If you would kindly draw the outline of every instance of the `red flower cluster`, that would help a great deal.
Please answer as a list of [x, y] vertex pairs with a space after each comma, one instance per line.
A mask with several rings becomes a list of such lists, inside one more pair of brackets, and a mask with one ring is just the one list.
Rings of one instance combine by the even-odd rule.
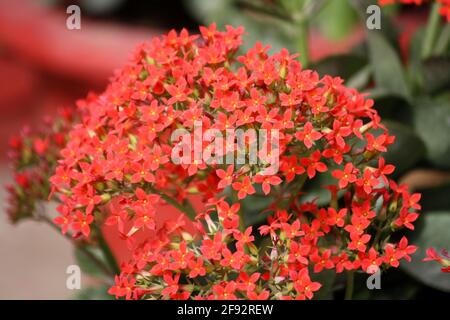
[[74, 123], [78, 121], [78, 114], [74, 114], [72, 109], [64, 108], [59, 111], [59, 116], [55, 119], [49, 117], [45, 117], [43, 126], [37, 130], [32, 130], [28, 127], [25, 127], [20, 134], [11, 138], [9, 144], [10, 148], [9, 157], [12, 160], [15, 173], [15, 184], [7, 186], [9, 194], [9, 201], [8, 214], [11, 221], [16, 222], [23, 219], [30, 218], [40, 219], [39, 214], [36, 209], [39, 205], [39, 201], [47, 201], [50, 189], [49, 178], [53, 173], [61, 150], [66, 144], [67, 133], [71, 128]]
[[[397, 3], [408, 4], [410, 4], [421, 5], [428, 1], [426, 0], [380, 0], [378, 1], [381, 6], [389, 5]], [[435, 0], [436, 2], [440, 4], [439, 13], [444, 17], [445, 17], [448, 22], [450, 22], [450, 0]]]
[[[227, 27], [225, 32], [217, 31], [215, 25], [200, 28], [201, 35], [189, 35], [185, 29], [178, 34], [174, 31], [139, 47], [128, 65], [118, 72], [104, 93], [77, 103], [81, 121], [71, 128], [51, 183], [61, 203], [55, 223], [74, 236], [89, 238], [92, 225], [104, 223], [115, 228], [133, 251], [132, 261], [124, 265], [109, 293], [119, 297], [131, 298], [198, 299], [311, 299], [321, 285], [311, 279], [310, 271], [319, 272], [325, 269], [374, 271], [370, 266], [383, 268], [398, 267], [400, 259], [409, 260], [416, 249], [404, 237], [397, 243], [390, 241], [392, 233], [404, 227], [414, 230], [413, 223], [418, 217], [420, 194], [409, 194], [405, 185], [399, 186], [387, 177], [395, 169], [380, 156], [394, 140], [381, 123], [371, 101], [353, 89], [346, 88], [341, 78], [321, 77], [315, 72], [303, 69], [299, 62], [285, 50], [273, 55], [267, 54], [268, 48], [258, 43], [242, 56], [235, 57], [241, 43], [242, 28]], [[192, 133], [197, 122], [202, 123], [202, 130], [217, 129], [222, 132], [231, 129], [276, 130], [279, 134], [278, 150], [280, 171], [263, 174], [268, 165], [266, 155], [258, 154], [259, 161], [224, 165], [204, 157], [187, 164], [177, 164], [169, 160], [175, 149], [171, 134], [180, 127]], [[246, 225], [242, 218], [242, 202], [248, 198], [266, 196], [273, 202], [260, 214], [268, 214], [267, 223], [257, 229]], [[164, 203], [174, 205], [195, 221], [196, 234], [186, 232], [184, 218], [159, 224], [155, 223], [156, 205]], [[329, 191], [331, 200], [325, 205], [317, 203], [319, 199], [305, 192], [305, 187], [312, 179], [330, 178], [333, 184], [320, 186]], [[188, 201], [191, 194], [201, 195], [207, 208], [197, 214]], [[135, 235], [146, 229], [156, 230], [157, 240], [137, 243]], [[241, 146], [234, 142], [232, 152], [236, 153]]]

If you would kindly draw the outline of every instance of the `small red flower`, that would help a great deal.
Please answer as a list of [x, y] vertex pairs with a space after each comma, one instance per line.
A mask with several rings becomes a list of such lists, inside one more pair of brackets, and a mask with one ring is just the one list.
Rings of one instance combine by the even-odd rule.
[[402, 238], [399, 243], [398, 247], [398, 251], [402, 253], [402, 257], [409, 262], [411, 261], [411, 257], [409, 255], [413, 254], [417, 251], [417, 247], [412, 245], [408, 245], [408, 241], [406, 237], [402, 237]]
[[90, 225], [94, 220], [94, 219], [93, 215], [89, 214], [84, 215], [81, 211], [77, 210], [74, 215], [74, 220], [72, 224], [72, 228], [76, 231], [80, 231], [85, 237], [89, 237], [90, 231]]
[[347, 187], [349, 183], [354, 183], [357, 179], [355, 172], [357, 172], [357, 171], [356, 167], [355, 169], [352, 163], [348, 163], [344, 166], [344, 170], [340, 170], [338, 169], [333, 171], [332, 174], [336, 179], [339, 179], [339, 188], [343, 189]]
[[394, 222], [394, 223], [397, 227], [401, 227], [404, 226], [410, 230], [414, 230], [414, 225], [411, 223], [418, 219], [419, 214], [412, 212], [407, 212], [409, 211], [405, 208], [400, 211], [400, 215]]
[[324, 268], [327, 269], [332, 269], [334, 266], [334, 264], [330, 257], [331, 257], [331, 249], [330, 251], [329, 249], [324, 251], [321, 255], [317, 252], [310, 256], [311, 261], [315, 263], [314, 266], [314, 272], [316, 273], [321, 272]]
[[337, 212], [336, 209], [330, 207], [327, 211], [329, 211], [327, 213], [328, 217], [327, 217], [326, 221], [328, 225], [333, 226], [335, 225], [339, 227], [343, 227], [345, 223], [345, 219], [348, 210], [346, 208], [342, 209]]
[[221, 189], [225, 188], [233, 182], [234, 167], [233, 165], [229, 165], [226, 170], [227, 171], [220, 169], [216, 170], [216, 172], [217, 176], [221, 179], [219, 183], [218, 184], [218, 188]]
[[294, 287], [298, 294], [300, 299], [308, 298], [306, 299], [312, 299], [314, 292], [319, 290], [322, 285], [317, 282], [312, 282], [309, 276], [307, 268], [305, 268], [297, 272], [291, 270], [290, 277], [294, 282]]
[[256, 288], [256, 283], [259, 279], [260, 277], [260, 273], [254, 273], [250, 275], [244, 272], [241, 272], [238, 277], [237, 282], [237, 289], [243, 291], [250, 292], [255, 290]]
[[243, 199], [248, 195], [254, 194], [256, 192], [251, 182], [250, 178], [251, 177], [245, 176], [242, 181], [243, 182], [235, 182], [232, 184], [232, 188], [238, 192], [238, 197], [240, 200]]
[[176, 294], [179, 289], [179, 287], [178, 283], [180, 278], [180, 274], [172, 275], [172, 273], [170, 272], [165, 272], [163, 276], [163, 278], [166, 284], [166, 287], [162, 290], [161, 294], [164, 296], [172, 296]]
[[314, 178], [316, 174], [316, 172], [324, 172], [328, 169], [326, 165], [322, 162], [318, 161], [321, 159], [321, 153], [318, 149], [311, 154], [309, 158], [301, 158], [300, 162], [306, 169], [307, 174], [310, 179]]
[[253, 182], [262, 184], [262, 189], [265, 195], [269, 194], [271, 189], [271, 185], [275, 185], [273, 186], [279, 185], [282, 181], [280, 177], [276, 176], [261, 175], [257, 175], [253, 178]]
[[323, 135], [319, 132], [314, 130], [313, 126], [311, 122], [307, 122], [304, 126], [303, 130], [301, 131], [297, 131], [295, 135], [295, 136], [299, 141], [303, 141], [303, 142], [308, 149], [309, 149], [314, 145], [314, 141], [315, 141], [319, 140], [322, 136]]
[[400, 265], [399, 260], [400, 259], [402, 258], [402, 253], [396, 249], [394, 245], [388, 243], [384, 249], [385, 250], [384, 254], [384, 262], [387, 264], [391, 265], [391, 266], [396, 268]]
[[195, 278], [199, 276], [205, 276], [206, 272], [206, 270], [204, 266], [203, 261], [201, 257], [199, 257], [195, 260], [191, 260], [188, 262], [188, 266], [191, 271], [189, 273], [189, 277], [191, 278]]
[[348, 249], [353, 250], [357, 250], [361, 252], [365, 252], [367, 247], [366, 245], [369, 241], [371, 237], [369, 234], [366, 234], [360, 235], [356, 233], [351, 233], [350, 235], [351, 241], [348, 245]]

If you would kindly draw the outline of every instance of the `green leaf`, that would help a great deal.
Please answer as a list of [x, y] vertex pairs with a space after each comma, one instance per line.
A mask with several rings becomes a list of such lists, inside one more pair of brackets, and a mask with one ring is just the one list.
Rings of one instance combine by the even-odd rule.
[[324, 7], [317, 17], [319, 29], [329, 38], [333, 40], [340, 40], [349, 35], [349, 34], [354, 28], [357, 21], [357, 17], [356, 13], [350, 5], [347, 0], [335, 0], [333, 1], [328, 1], [327, 5]]
[[448, 56], [450, 53], [450, 24], [446, 24], [442, 29], [434, 47], [433, 54], [435, 56], [439, 56], [447, 54]]
[[420, 203], [422, 207], [423, 212], [432, 211], [442, 210], [446, 210], [450, 208], [450, 196], [449, 198], [450, 190], [450, 184], [445, 184], [437, 187], [422, 189], [418, 189], [417, 192], [421, 193], [422, 197]]
[[312, 66], [312, 69], [316, 70], [321, 76], [328, 75], [334, 76], [338, 76], [346, 80], [350, 78], [366, 65], [367, 63], [366, 59], [360, 56], [354, 55], [335, 55], [323, 59]]
[[[244, 215], [244, 219], [246, 226], [257, 225], [267, 220], [267, 214], [260, 213], [265, 209], [273, 202], [273, 197], [266, 196], [261, 193], [258, 195], [252, 195], [248, 196], [241, 201], [241, 209]], [[255, 188], [259, 189], [258, 184]]]
[[373, 66], [374, 78], [377, 86], [397, 95], [407, 98], [409, 97], [409, 91], [404, 71], [401, 63], [400, 58], [395, 50], [383, 36], [381, 32], [377, 31], [368, 31], [367, 35], [368, 37], [369, 57]]
[[[329, 204], [331, 200], [331, 194], [329, 190], [325, 188], [325, 186], [335, 184], [336, 180], [331, 174], [331, 170], [320, 174], [319, 174], [313, 179], [307, 181], [304, 188], [306, 193], [300, 197], [302, 203], [310, 201], [315, 201], [317, 205], [322, 206]], [[343, 194], [339, 193], [338, 197]]]
[[425, 156], [425, 146], [421, 139], [408, 127], [400, 123], [392, 121], [386, 121], [384, 122], [388, 129], [390, 134], [396, 136], [395, 144], [389, 145], [388, 152], [384, 154], [384, 156], [387, 162], [396, 165], [396, 170], [393, 176], [399, 176], [411, 168]]
[[[396, 30], [388, 18], [382, 14], [381, 20], [382, 26], [382, 30], [367, 30], [367, 41], [371, 63], [373, 67], [375, 81], [377, 86], [386, 90], [404, 97], [409, 97], [409, 90], [402, 64], [399, 56], [396, 51], [397, 35]], [[366, 9], [369, 5], [378, 4], [376, 0], [350, 0], [350, 2], [355, 8], [359, 14], [361, 22], [365, 24], [367, 17]]]
[[319, 291], [314, 293], [314, 300], [333, 300], [333, 287], [336, 278], [336, 274], [335, 270], [324, 270], [318, 273], [316, 273], [310, 270], [310, 276], [311, 280], [315, 282], [319, 282], [322, 286]]
[[373, 73], [373, 69], [371, 65], [366, 65], [366, 66], [362, 68], [350, 77], [349, 78], [346, 84], [347, 87], [352, 88], [359, 90], [361, 90], [365, 88], [369, 83]]
[[417, 253], [414, 255], [411, 263], [402, 263], [400, 267], [409, 274], [421, 282], [433, 288], [447, 292], [450, 292], [450, 281], [448, 273], [443, 273], [439, 264], [435, 262], [423, 262], [422, 259], [426, 256], [425, 252], [428, 248], [432, 247], [439, 251], [442, 248], [448, 248], [450, 244], [450, 211], [442, 212], [437, 211], [424, 213], [422, 217], [423, 223], [422, 229], [418, 232], [412, 233], [413, 237], [411, 243], [419, 247]]
[[422, 68], [424, 83], [424, 88], [427, 93], [432, 94], [438, 93], [439, 91], [446, 90], [450, 90], [450, 57], [431, 57], [423, 62]]
[[450, 102], [446, 96], [444, 99], [421, 99], [417, 101], [414, 110], [414, 120], [415, 130], [424, 142], [427, 150], [427, 159], [434, 165], [441, 168], [450, 168]]
[[[75, 248], [74, 256], [77, 263], [83, 272], [88, 275], [95, 277], [104, 277], [105, 273], [89, 256], [88, 257], [84, 251], [79, 248]], [[100, 251], [101, 250], [96, 249], [86, 248], [94, 256], [100, 261], [103, 262], [103, 256]]]
[[408, 101], [404, 97], [397, 95], [391, 93], [385, 90], [380, 88], [375, 89], [371, 90], [370, 98], [375, 100], [374, 108], [378, 111], [378, 113], [383, 120], [391, 120], [396, 121], [402, 124], [407, 125], [413, 126], [413, 114], [412, 108]]
[[79, 300], [113, 300], [114, 298], [113, 296], [108, 294], [109, 287], [105, 285], [100, 285], [102, 286], [90, 287], [81, 290], [74, 295], [74, 299]]
[[421, 27], [413, 36], [410, 43], [408, 62], [408, 72], [409, 78], [413, 86], [413, 92], [419, 91], [423, 93], [423, 85], [424, 87], [423, 78], [423, 74], [421, 70], [422, 66], [422, 56], [421, 58], [422, 45], [425, 33], [425, 28]]

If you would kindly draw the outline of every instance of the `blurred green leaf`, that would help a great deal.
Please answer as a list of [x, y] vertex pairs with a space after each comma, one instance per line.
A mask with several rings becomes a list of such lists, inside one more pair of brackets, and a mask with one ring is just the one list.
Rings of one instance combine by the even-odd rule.
[[346, 80], [350, 78], [367, 64], [367, 60], [361, 56], [353, 55], [335, 55], [323, 59], [313, 65], [312, 69], [316, 70], [321, 76], [328, 75], [334, 76], [338, 76]]
[[317, 17], [318, 21], [317, 22], [320, 29], [327, 37], [333, 40], [340, 40], [346, 37], [354, 28], [357, 21], [357, 15], [353, 8], [350, 5], [347, 0], [334, 0], [332, 1], [328, 1], [326, 6], [322, 10]]
[[372, 90], [370, 97], [376, 101], [374, 106], [377, 111], [382, 119], [393, 120], [405, 125], [413, 126], [413, 114], [412, 108], [408, 101], [404, 97], [390, 93], [384, 89], [377, 88]]
[[424, 88], [426, 92], [430, 94], [434, 94], [442, 90], [450, 90], [450, 57], [431, 57], [423, 62], [422, 68], [424, 83]]
[[420, 99], [415, 103], [414, 114], [414, 123], [417, 134], [421, 137], [425, 144], [427, 151], [427, 159], [433, 164], [438, 167], [445, 168], [450, 168], [450, 102], [446, 96], [442, 99]]
[[450, 184], [440, 186], [431, 188], [423, 189], [418, 189], [417, 192], [421, 193], [422, 197], [420, 203], [422, 207], [423, 212], [431, 211], [444, 210], [448, 210], [450, 207]]
[[362, 68], [350, 77], [346, 83], [346, 86], [350, 88], [355, 88], [353, 89], [361, 90], [365, 88], [369, 83], [373, 73], [373, 69], [371, 65], [366, 65], [366, 66]]
[[[81, 268], [82, 272], [88, 275], [95, 277], [104, 277], [105, 273], [91, 258], [87, 256], [85, 252], [78, 248], [75, 248], [74, 254], [76, 262], [79, 266]], [[103, 255], [99, 249], [95, 249], [87, 248], [92, 255], [96, 257], [99, 261], [103, 261]]]
[[434, 56], [441, 56], [447, 54], [447, 57], [450, 53], [450, 24], [446, 24], [441, 31], [441, 32], [436, 42], [435, 47], [433, 53]]
[[368, 31], [367, 36], [368, 34], [369, 57], [373, 66], [374, 78], [377, 86], [390, 92], [401, 96], [407, 98], [409, 97], [409, 91], [404, 71], [401, 63], [400, 58], [395, 50], [383, 36], [381, 32], [377, 31]]
[[336, 274], [335, 270], [326, 270], [326, 269], [318, 273], [316, 273], [311, 270], [310, 273], [311, 280], [317, 282], [321, 283], [322, 287], [314, 295], [315, 300], [333, 300], [333, 286], [335, 282]]
[[325, 186], [335, 184], [336, 180], [331, 174], [331, 170], [327, 171], [318, 175], [313, 179], [308, 181], [307, 182], [304, 187], [305, 191], [305, 194], [301, 196], [301, 202], [304, 203], [310, 201], [315, 201], [317, 205], [322, 206], [329, 204], [331, 200], [331, 194], [329, 190], [325, 188]]
[[108, 294], [109, 287], [105, 285], [101, 285], [99, 286], [93, 287], [89, 287], [81, 290], [75, 294], [74, 298], [77, 300], [113, 300], [114, 298], [113, 296]]
[[412, 129], [400, 123], [392, 121], [385, 121], [384, 123], [387, 127], [390, 134], [396, 136], [395, 143], [388, 147], [388, 152], [384, 154], [386, 161], [395, 165], [396, 169], [393, 176], [397, 177], [411, 168], [425, 156], [425, 147], [423, 141], [416, 135]]
[[423, 92], [423, 73], [421, 72], [422, 64], [422, 56], [421, 58], [422, 45], [425, 33], [425, 28], [421, 27], [416, 31], [412, 37], [410, 44], [408, 60], [408, 70], [409, 78], [413, 85], [412, 92]]
[[[260, 213], [265, 209], [274, 201], [272, 197], [265, 196], [261, 193], [260, 195], [252, 195], [247, 197], [241, 201], [241, 209], [244, 214], [244, 219], [246, 226], [257, 225], [267, 220], [267, 214]], [[255, 186], [255, 188], [259, 188], [259, 186]]]
[[423, 262], [422, 259], [426, 257], [425, 250], [432, 247], [438, 250], [442, 248], [448, 248], [450, 244], [450, 211], [442, 212], [435, 211], [423, 213], [422, 219], [423, 221], [423, 226], [420, 232], [413, 232], [411, 243], [419, 247], [417, 253], [414, 255], [411, 263], [402, 263], [401, 268], [416, 279], [433, 288], [447, 292], [450, 292], [450, 279], [448, 274], [441, 272], [439, 263], [434, 262]]

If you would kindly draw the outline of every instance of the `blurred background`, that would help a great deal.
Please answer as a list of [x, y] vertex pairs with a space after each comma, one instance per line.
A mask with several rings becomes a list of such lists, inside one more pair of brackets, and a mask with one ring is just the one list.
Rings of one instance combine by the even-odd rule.
[[[353, 87], [371, 93], [382, 116], [390, 121], [389, 126], [398, 139], [388, 159], [398, 166], [397, 178], [412, 184], [414, 190], [424, 190], [425, 211], [431, 211], [436, 223], [442, 226], [436, 239], [426, 244], [450, 248], [448, 237], [450, 201], [448, 195], [450, 191], [450, 108], [448, 104], [450, 64], [448, 46], [433, 56], [417, 59], [413, 49], [420, 43], [429, 8], [409, 6], [385, 9], [386, 27], [384, 39], [367, 37], [365, 25], [361, 21], [361, 11], [348, 0], [313, 1], [322, 4], [320, 8], [311, 7], [308, 19], [296, 19], [295, 14], [286, 16], [287, 12], [294, 12], [302, 0], [155, 0], [151, 1], [99, 0], [70, 1], [58, 0], [0, 0], [0, 185], [4, 185], [12, 179], [7, 159], [8, 139], [25, 125], [32, 126], [41, 123], [44, 116], [54, 114], [58, 107], [73, 105], [75, 100], [84, 97], [90, 91], [101, 91], [116, 68], [124, 64], [136, 44], [174, 28], [196, 31], [199, 24], [217, 23], [219, 27], [228, 24], [245, 26], [247, 32], [245, 46], [250, 47], [257, 39], [276, 50], [285, 47], [294, 52], [307, 50], [310, 54], [300, 56], [304, 65], [324, 73], [341, 76]], [[66, 266], [74, 263], [70, 244], [56, 232], [46, 226], [28, 220], [12, 226], [3, 211], [7, 204], [5, 188], [0, 188], [0, 197], [3, 201], [0, 210], [0, 299], [65, 299], [73, 297], [73, 293], [65, 288]], [[385, 291], [379, 298], [441, 297], [450, 290], [450, 279], [439, 272], [439, 266], [430, 266], [426, 269], [405, 269], [403, 274], [395, 274], [389, 281], [402, 284], [401, 293]], [[66, 7], [75, 3], [81, 7], [81, 30], [67, 30], [66, 25]], [[412, 107], [418, 98], [424, 105], [440, 103], [435, 111]], [[426, 234], [436, 234], [430, 223], [422, 223]], [[393, 74], [380, 74], [377, 68], [381, 65]], [[371, 1], [361, 0], [366, 6]]]

